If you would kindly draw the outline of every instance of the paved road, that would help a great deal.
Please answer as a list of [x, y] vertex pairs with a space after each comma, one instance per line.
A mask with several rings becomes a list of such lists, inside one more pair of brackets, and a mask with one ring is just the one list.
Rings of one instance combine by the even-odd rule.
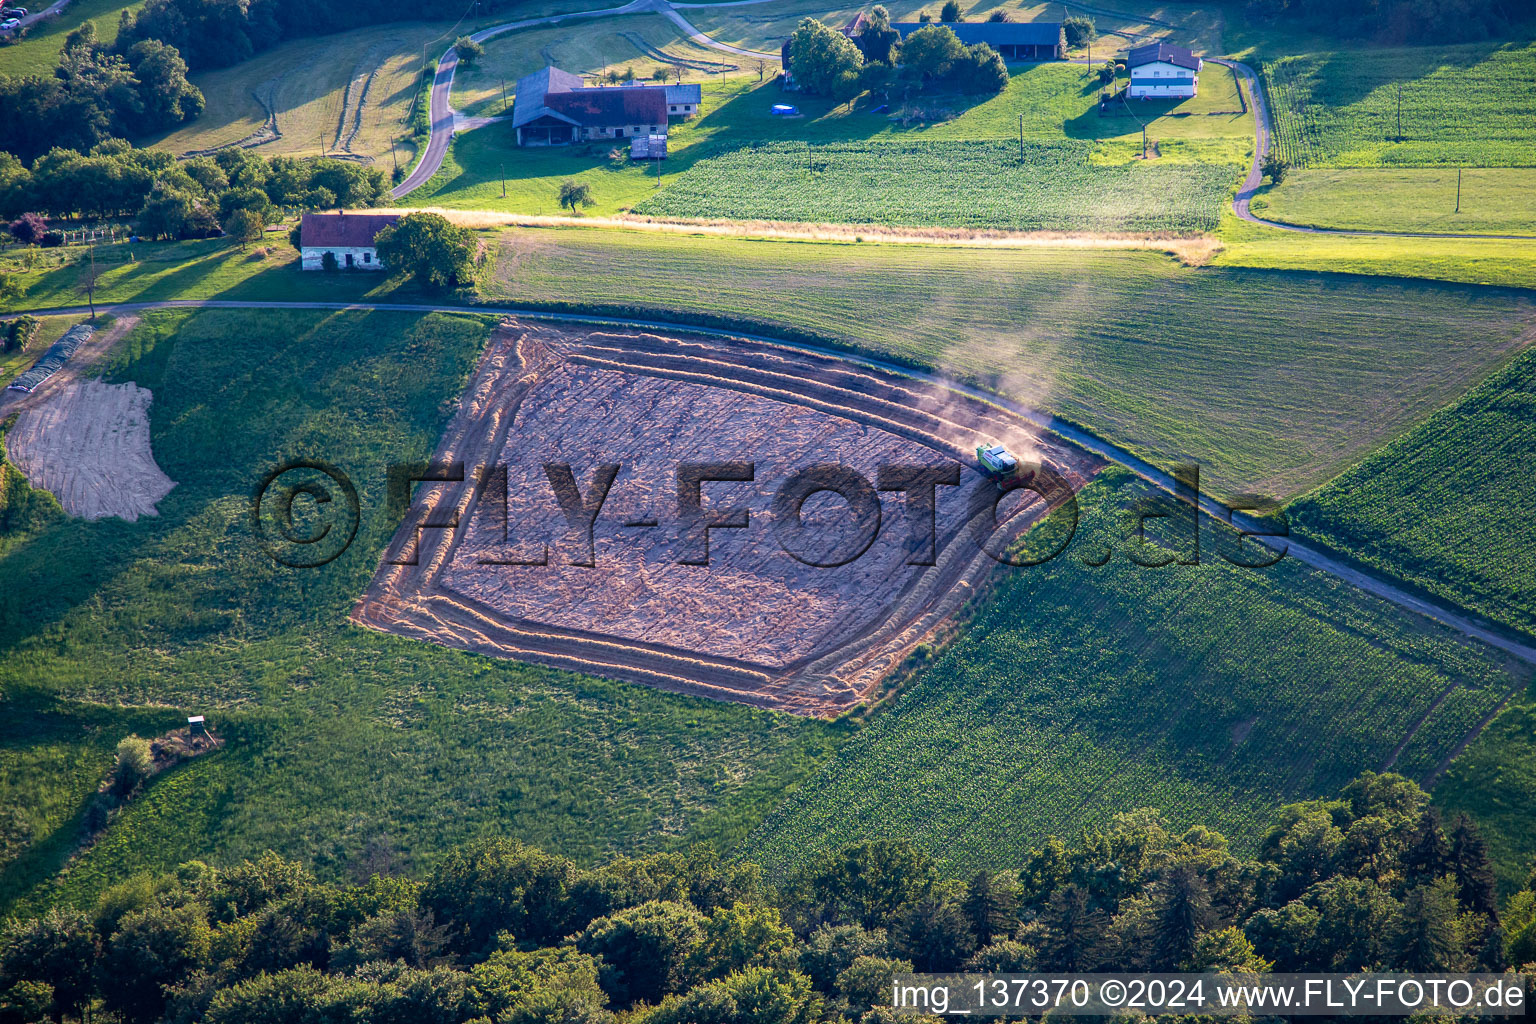
[[[429, 97], [429, 140], [420, 160], [408, 176], [390, 191], [391, 198], [401, 198], [427, 182], [441, 167], [455, 131], [466, 130], [487, 123], [485, 119], [461, 118], [451, 108], [451, 90], [458, 59], [456, 51], [450, 46], [439, 60]], [[589, 11], [553, 15], [500, 24], [471, 34], [472, 39], [479, 42], [516, 30], [567, 21], [650, 12], [658, 13], [672, 21], [693, 41], [704, 46], [743, 57], [779, 60], [779, 55], [745, 49], [718, 42], [697, 30], [675, 11], [667, 0], [633, 0], [621, 6]], [[729, 6], [763, 3], [770, 0], [735, 0]], [[728, 6], [707, 4], [695, 6]]]
[[[354, 311], [449, 312], [476, 313], [744, 338], [832, 357], [917, 380], [994, 405], [1130, 471], [1167, 493], [1178, 494], [1172, 475], [1060, 418], [1043, 413], [999, 395], [897, 364], [836, 350], [743, 332], [718, 330], [660, 321], [580, 315], [495, 306], [449, 306], [432, 304], [290, 301], [168, 300], [97, 305], [98, 311], [122, 315], [160, 308], [291, 309]], [[1390, 603], [1443, 624], [1525, 663], [1536, 665], [1536, 648], [1489, 628], [1464, 609], [1418, 596], [1378, 577], [1346, 565], [1316, 549], [1288, 538], [1254, 538], [1276, 550]], [[1233, 514], [1213, 498], [1201, 496], [1198, 508], [1210, 517], [1252, 532], [1260, 527], [1247, 517]], [[31, 309], [36, 316], [86, 313], [86, 307]]]
[[[21, 19], [19, 28], [24, 29], [51, 15], [60, 13], [72, 0], [57, 0], [49, 6], [40, 10], [34, 7], [28, 8], [32, 13]], [[23, 1], [20, 6], [28, 6]]]

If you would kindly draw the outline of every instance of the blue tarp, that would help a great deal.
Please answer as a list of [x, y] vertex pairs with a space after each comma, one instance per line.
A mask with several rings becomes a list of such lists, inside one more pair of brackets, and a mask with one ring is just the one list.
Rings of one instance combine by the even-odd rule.
[[10, 388], [29, 392], [62, 368], [78, 347], [93, 334], [95, 328], [87, 324], [81, 324], [71, 329], [45, 352], [29, 370], [19, 376], [10, 384]]

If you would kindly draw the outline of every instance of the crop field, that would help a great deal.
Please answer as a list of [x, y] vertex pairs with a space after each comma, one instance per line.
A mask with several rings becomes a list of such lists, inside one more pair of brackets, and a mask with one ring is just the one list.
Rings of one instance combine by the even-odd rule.
[[1264, 63], [1263, 72], [1275, 122], [1275, 146], [1280, 155], [1297, 167], [1461, 166], [1531, 166], [1536, 163], [1536, 124], [1516, 97], [1529, 96], [1529, 84], [1536, 76], [1536, 46], [1512, 44], [1470, 44], [1382, 50], [1353, 50], [1288, 57]]
[[[116, 39], [121, 11], [135, 10], [142, 5], [143, 0], [126, 3], [121, 0], [74, 0], [53, 20], [33, 23], [25, 37], [14, 44], [0, 46], [0, 74], [15, 76], [37, 74], [50, 75], [59, 58], [59, 53], [68, 34], [89, 20], [95, 25], [97, 40], [109, 43]], [[24, 5], [34, 12], [48, 4]]]
[[1227, 493], [1262, 491], [1284, 498], [1315, 487], [1462, 393], [1509, 357], [1536, 320], [1536, 304], [1525, 294], [1416, 282], [1354, 279], [1304, 273], [1182, 268], [1162, 255], [1118, 251], [807, 244], [569, 229], [508, 232], [486, 300], [631, 310], [658, 317], [682, 314], [797, 332], [901, 356], [990, 386], [1081, 423], [1159, 463], [1186, 457], [1202, 463], [1208, 487]]
[[1508, 233], [1536, 235], [1536, 168], [1395, 168], [1296, 170], [1287, 175], [1283, 185], [1253, 198], [1251, 208], [1257, 215], [1287, 223], [1333, 228], [1451, 233]]
[[1275, 804], [1334, 790], [1362, 770], [1391, 768], [1423, 782], [1433, 777], [1464, 737], [1528, 678], [1514, 675], [1492, 653], [1288, 560], [1264, 570], [1230, 566], [1218, 554], [1229, 536], [1207, 528], [1198, 564], [1149, 569], [1130, 563], [1121, 550], [1100, 568], [1088, 565], [1119, 545], [1115, 523], [1141, 487], [1124, 471], [1107, 471], [1079, 497], [1085, 511], [1071, 548], [1040, 567], [996, 570], [994, 593], [975, 603], [974, 616], [950, 646], [920, 668], [906, 689], [754, 834], [744, 849], [781, 872], [851, 838], [909, 836], [956, 874], [1014, 864], [1050, 835], [1070, 839], [1131, 807], [1159, 806], [1177, 827], [1214, 819], [1239, 848], [1252, 849]]
[[[0, 551], [0, 576], [35, 582], [0, 599], [0, 797], [22, 810], [34, 841], [0, 871], [0, 911], [55, 871], [72, 850], [84, 807], [124, 734], [155, 735], [190, 713], [205, 713], [227, 746], [156, 781], [58, 883], [69, 901], [87, 900], [104, 885], [143, 868], [165, 869], [191, 856], [238, 859], [271, 848], [304, 857], [334, 876], [371, 840], [391, 845], [414, 862], [513, 820], [523, 839], [590, 861], [620, 849], [652, 849], [696, 838], [733, 844], [837, 742], [837, 732], [820, 723], [442, 649], [357, 629], [345, 617], [372, 575], [395, 524], [384, 511], [385, 465], [429, 456], [490, 327], [482, 316], [251, 311], [147, 312], [106, 374], [153, 390], [153, 453], [177, 484], [153, 519], [84, 521], [60, 518]], [[324, 458], [352, 476], [360, 495], [358, 537], [344, 555], [319, 570], [280, 569], [255, 543], [248, 524], [252, 489], [270, 466], [297, 455]]]
[[[651, 199], [636, 206], [636, 213], [666, 216], [1071, 231], [1199, 233], [1214, 230], [1242, 170], [1238, 165], [1094, 164], [1090, 145], [1026, 143], [1022, 148], [1016, 144], [994, 143], [853, 143], [810, 146], [782, 143], [743, 149], [702, 161]], [[932, 186], [940, 175], [947, 176], [945, 189]]]
[[1382, 573], [1401, 578], [1428, 592], [1536, 638], [1536, 551], [1532, 544], [1532, 509], [1536, 509], [1536, 481], [1529, 470], [1536, 459], [1536, 355], [1527, 351], [1448, 409], [1442, 410], [1337, 479], [1291, 506], [1296, 531]]

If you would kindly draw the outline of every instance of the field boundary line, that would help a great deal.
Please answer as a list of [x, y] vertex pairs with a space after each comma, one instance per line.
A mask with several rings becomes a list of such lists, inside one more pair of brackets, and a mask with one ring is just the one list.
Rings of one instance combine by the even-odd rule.
[[[254, 300], [186, 299], [97, 304], [98, 312], [131, 313], [154, 309], [274, 309], [478, 314], [693, 333], [755, 341], [817, 354], [921, 381], [1000, 408], [1057, 437], [1123, 467], [1165, 493], [1188, 501], [1171, 473], [1061, 417], [1045, 413], [1003, 396], [920, 368], [843, 349], [744, 331], [667, 321], [494, 305], [451, 305], [428, 303], [394, 303]], [[1194, 504], [1198, 511], [1225, 525], [1258, 532], [1254, 539], [1378, 598], [1439, 623], [1531, 665], [1536, 665], [1536, 648], [1478, 624], [1469, 610], [1440, 601], [1423, 598], [1371, 573], [1356, 569], [1319, 549], [1289, 537], [1278, 538], [1262, 536], [1262, 524], [1235, 512], [1203, 493]], [[14, 310], [39, 315], [72, 315], [89, 312], [85, 306]]]

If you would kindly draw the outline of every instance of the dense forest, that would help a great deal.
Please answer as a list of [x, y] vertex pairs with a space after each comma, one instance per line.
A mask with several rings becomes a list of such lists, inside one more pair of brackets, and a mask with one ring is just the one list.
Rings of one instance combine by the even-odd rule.
[[211, 1024], [411, 1022], [609, 1023], [620, 1012], [632, 1024], [757, 1024], [892, 1019], [875, 1007], [893, 972], [962, 969], [991, 971], [1196, 970], [1498, 970], [1536, 960], [1536, 876], [1501, 904], [1482, 837], [1466, 819], [1443, 823], [1419, 786], [1399, 776], [1366, 774], [1337, 797], [1282, 807], [1254, 857], [1237, 857], [1221, 835], [1201, 827], [1177, 835], [1154, 810], [1131, 811], [1073, 844], [1049, 840], [1011, 871], [944, 879], [927, 856], [902, 841], [863, 842], [828, 855], [791, 877], [769, 881], [754, 863], [725, 861], [709, 848], [615, 860], [591, 870], [510, 840], [491, 840], [450, 854], [420, 881], [393, 875], [386, 855], [359, 865], [353, 883], [320, 882], [303, 866], [272, 854], [225, 869], [194, 861], [163, 877], [135, 877], [103, 892], [93, 906], [9, 921], [0, 934], [0, 1022], [27, 1024], [107, 1011], [130, 1023], [207, 1021]]

